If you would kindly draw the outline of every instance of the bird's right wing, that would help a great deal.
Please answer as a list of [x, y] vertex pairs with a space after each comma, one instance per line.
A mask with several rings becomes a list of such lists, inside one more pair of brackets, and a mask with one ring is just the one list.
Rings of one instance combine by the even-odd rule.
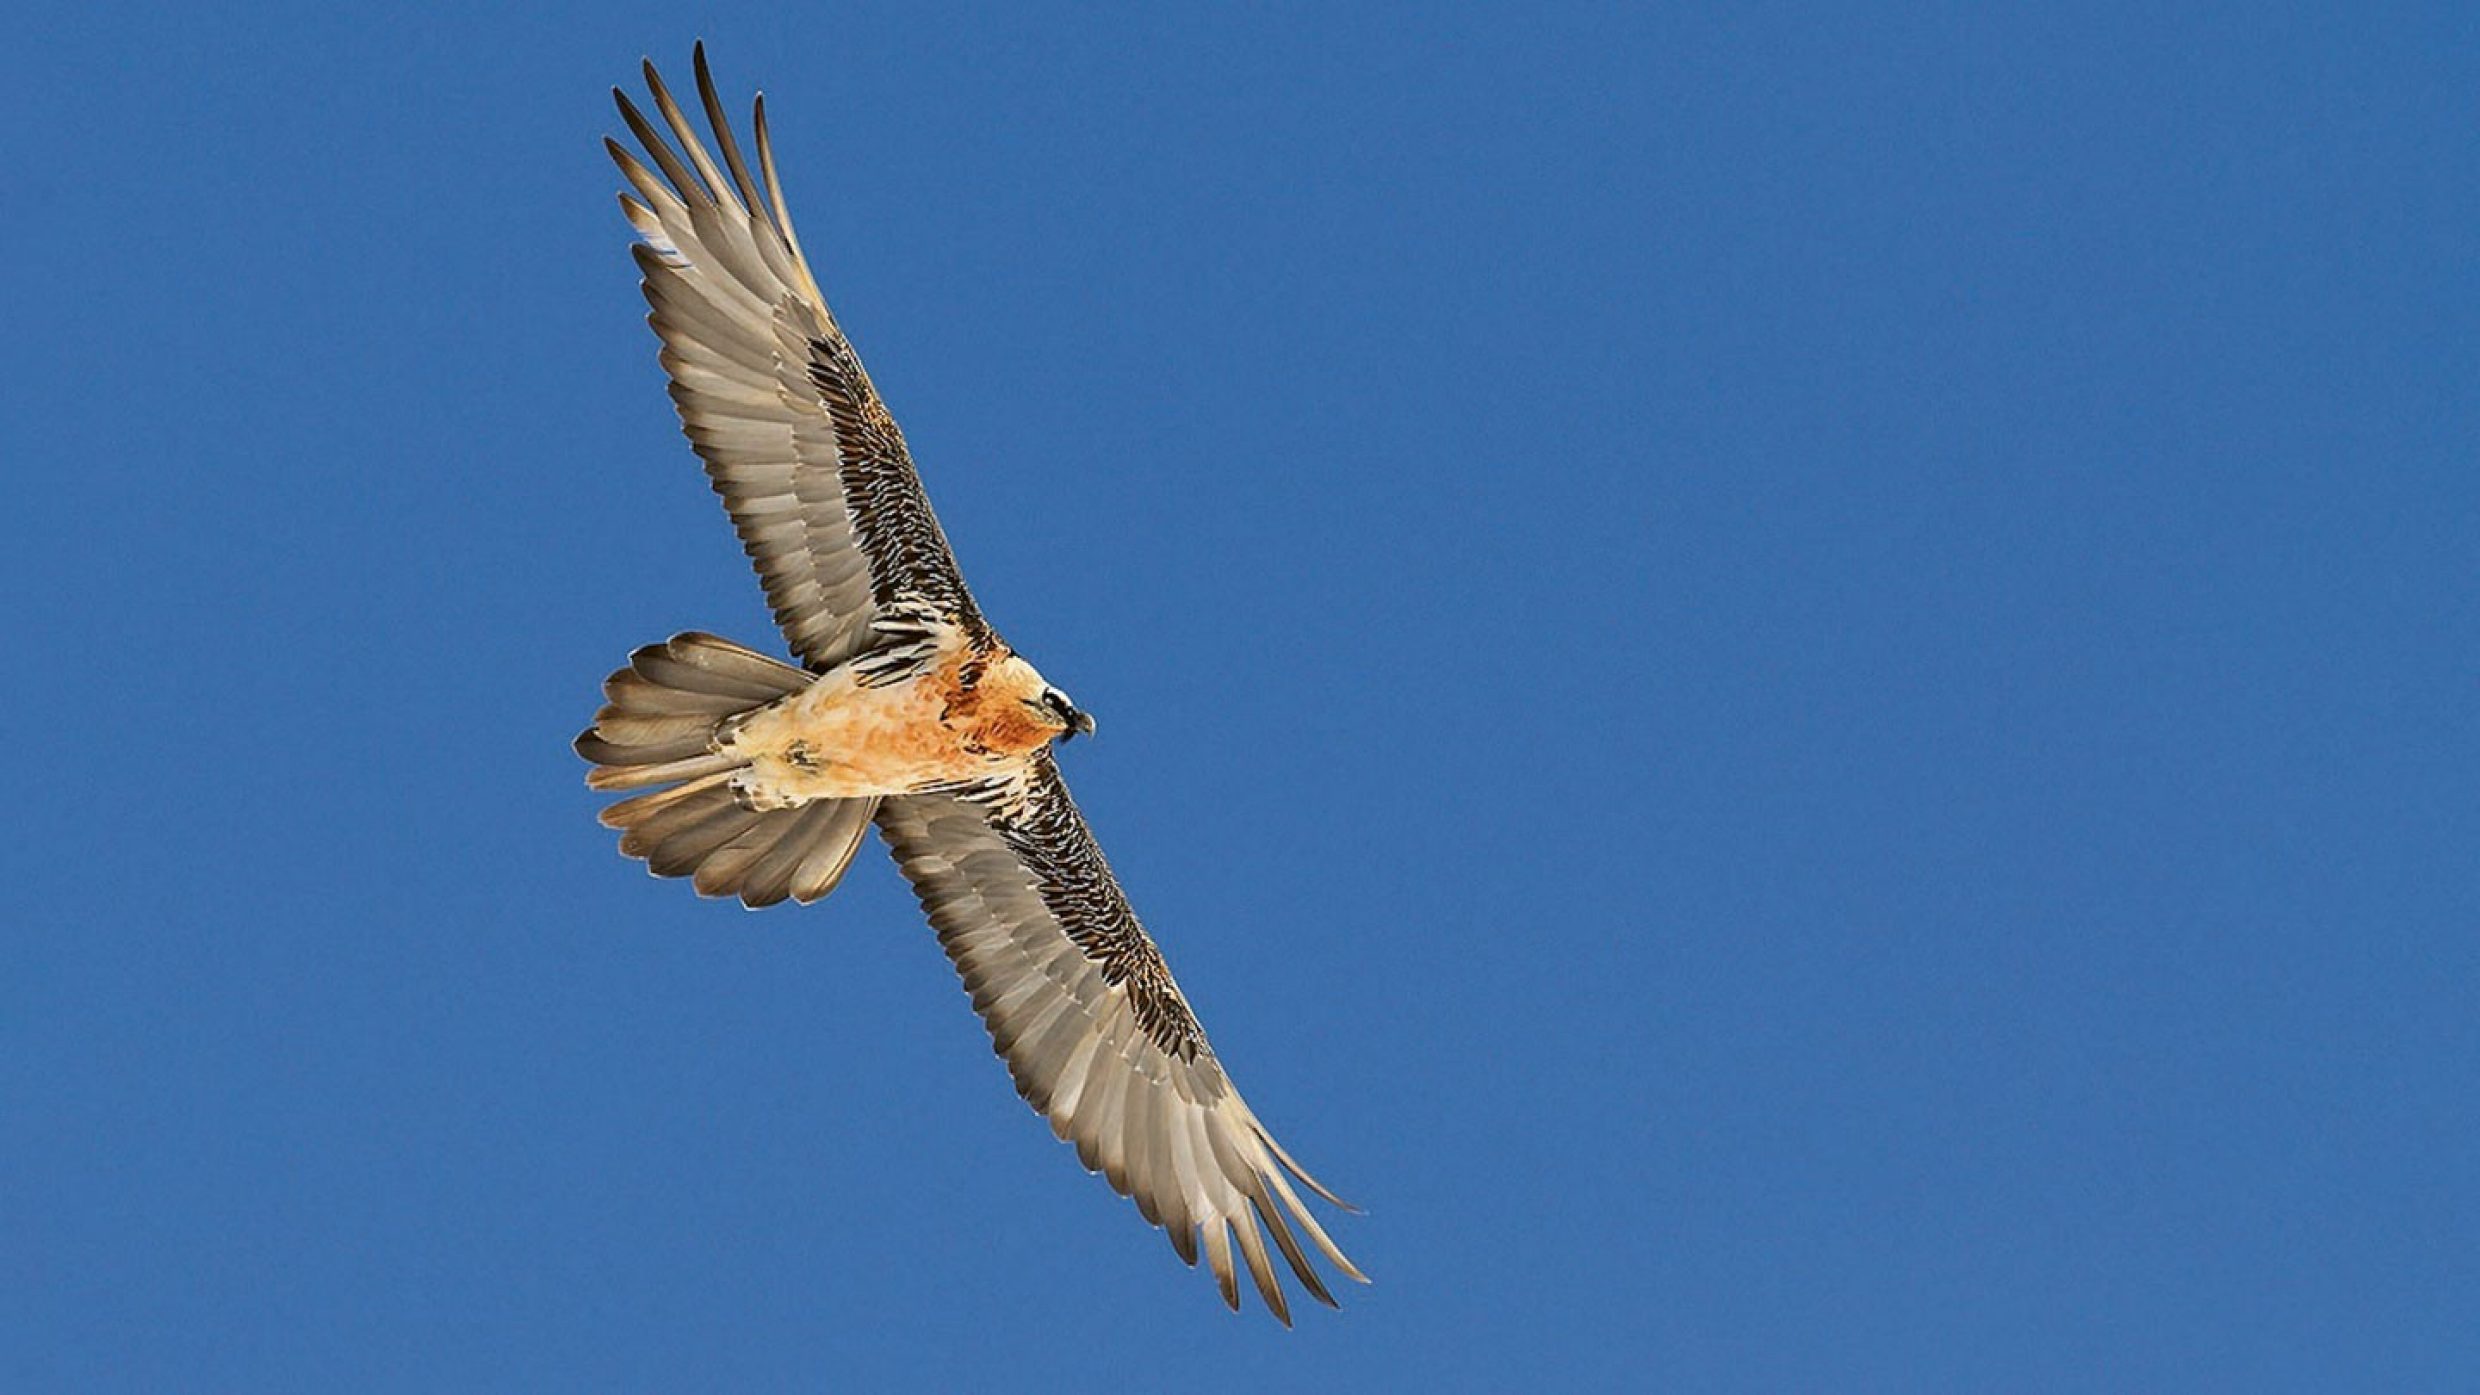
[[1199, 1238], [1226, 1303], [1240, 1306], [1233, 1242], [1270, 1311], [1288, 1323], [1288, 1306], [1265, 1240], [1269, 1233], [1302, 1287], [1330, 1306], [1334, 1301], [1293, 1232], [1296, 1225], [1343, 1274], [1366, 1281], [1306, 1208], [1292, 1181], [1337, 1201], [1291, 1159], [1232, 1087], [1156, 947], [1138, 922], [1046, 751], [1019, 780], [971, 795], [931, 794], [890, 798], [876, 812], [879, 829], [920, 900], [1023, 1096], [1152, 1223], [1162, 1226], [1185, 1262], [1197, 1263]]
[[813, 670], [824, 671], [872, 644], [871, 625], [901, 609], [955, 620], [978, 638], [987, 633], [916, 475], [903, 437], [826, 304], [796, 240], [777, 176], [761, 97], [754, 118], [761, 182], [753, 178], [728, 125], [700, 44], [694, 63], [699, 96], [723, 160], [718, 165], [649, 62], [643, 71], [655, 108], [679, 150], [616, 88], [619, 110], [653, 166], [614, 140], [606, 144], [634, 191], [620, 201], [642, 240], [634, 249], [679, 416], [761, 577], [770, 606], [792, 650]]

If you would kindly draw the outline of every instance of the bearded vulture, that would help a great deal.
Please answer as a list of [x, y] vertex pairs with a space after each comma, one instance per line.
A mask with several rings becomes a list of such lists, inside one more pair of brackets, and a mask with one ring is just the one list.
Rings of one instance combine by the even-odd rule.
[[620, 195], [677, 413], [754, 564], [797, 667], [705, 633], [685, 633], [637, 651], [603, 686], [607, 702], [575, 744], [596, 790], [633, 792], [601, 811], [627, 856], [753, 908], [822, 898], [839, 882], [873, 822], [917, 896], [1023, 1097], [1194, 1266], [1201, 1248], [1227, 1305], [1240, 1307], [1240, 1266], [1277, 1319], [1291, 1320], [1268, 1240], [1309, 1295], [1335, 1303], [1299, 1238], [1303, 1235], [1343, 1274], [1367, 1282], [1304, 1204], [1294, 1182], [1343, 1207], [1280, 1146], [1237, 1092], [1070, 797], [1051, 745], [1093, 730], [1093, 720], [999, 637], [966, 587], [897, 427], [825, 302], [792, 227], [774, 164], [762, 96], [755, 107], [755, 178], [729, 126], [700, 45], [694, 75], [719, 164], [649, 63], [643, 71], [660, 127], [615, 88], [620, 114], [644, 153], [606, 141], [631, 191]]

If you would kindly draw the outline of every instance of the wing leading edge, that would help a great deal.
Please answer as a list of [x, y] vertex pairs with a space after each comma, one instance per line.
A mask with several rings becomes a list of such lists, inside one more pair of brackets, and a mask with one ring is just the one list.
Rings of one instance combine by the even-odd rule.
[[880, 831], [917, 894], [1023, 1097], [1152, 1223], [1165, 1229], [1184, 1262], [1197, 1263], [1200, 1242], [1226, 1303], [1240, 1306], [1234, 1247], [1270, 1311], [1288, 1324], [1288, 1304], [1267, 1247], [1268, 1236], [1304, 1289], [1331, 1307], [1336, 1302], [1296, 1237], [1295, 1226], [1344, 1274], [1367, 1282], [1306, 1207], [1293, 1181], [1340, 1206], [1345, 1204], [1290, 1157], [1232, 1087], [1160, 954], [1134, 914], [1046, 751], [1019, 785], [990, 800], [931, 794], [890, 799], [875, 815]]
[[652, 166], [615, 140], [606, 145], [633, 190], [620, 200], [641, 241], [634, 249], [679, 417], [763, 582], [770, 606], [793, 651], [814, 671], [829, 669], [868, 644], [871, 621], [900, 604], [920, 605], [987, 633], [919, 481], [902, 435], [830, 311], [801, 251], [784, 202], [761, 97], [753, 116], [760, 175], [754, 178], [731, 131], [700, 44], [694, 62], [699, 97], [723, 161], [718, 165], [650, 62], [643, 71], [661, 130], [619, 89], [613, 91], [622, 115]]

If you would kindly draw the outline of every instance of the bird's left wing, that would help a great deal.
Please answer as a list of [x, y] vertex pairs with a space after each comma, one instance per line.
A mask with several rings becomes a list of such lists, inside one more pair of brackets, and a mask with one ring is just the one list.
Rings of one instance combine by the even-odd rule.
[[722, 161], [707, 148], [650, 63], [643, 70], [661, 130], [620, 90], [613, 93], [645, 160], [613, 140], [606, 145], [633, 189], [620, 200], [641, 241], [634, 249], [679, 415], [759, 574], [777, 621], [792, 649], [812, 670], [825, 671], [875, 643], [872, 624], [910, 610], [956, 621], [980, 638], [985, 628], [918, 480], [905, 440], [824, 300], [795, 236], [777, 176], [761, 98], [754, 119], [760, 178], [754, 178], [731, 132], [700, 44], [694, 62], [698, 94]]
[[1046, 750], [1020, 779], [965, 795], [937, 794], [889, 798], [875, 815], [882, 833], [913, 886], [1023, 1096], [1151, 1222], [1164, 1228], [1185, 1262], [1197, 1263], [1199, 1238], [1226, 1303], [1239, 1307], [1234, 1242], [1269, 1310], [1288, 1324], [1288, 1305], [1265, 1241], [1269, 1233], [1303, 1287], [1330, 1307], [1335, 1302], [1294, 1235], [1294, 1224], [1345, 1274], [1366, 1282], [1304, 1205], [1293, 1180], [1342, 1205], [1293, 1161], [1233, 1089], [1155, 946], [1138, 922]]

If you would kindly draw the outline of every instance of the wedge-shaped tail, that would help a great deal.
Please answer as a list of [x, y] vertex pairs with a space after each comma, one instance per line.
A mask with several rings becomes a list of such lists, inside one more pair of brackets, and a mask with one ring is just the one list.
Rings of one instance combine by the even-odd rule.
[[620, 849], [663, 877], [688, 877], [703, 896], [736, 895], [752, 909], [791, 899], [806, 903], [827, 895], [849, 867], [877, 807], [876, 799], [818, 801], [791, 809], [763, 811], [746, 808], [730, 783], [743, 763], [712, 748], [719, 724], [806, 688], [813, 675], [709, 634], [685, 633], [639, 650], [604, 683], [607, 702], [574, 746], [594, 766], [587, 783], [597, 790], [644, 790], [605, 808], [600, 821], [622, 831]]

